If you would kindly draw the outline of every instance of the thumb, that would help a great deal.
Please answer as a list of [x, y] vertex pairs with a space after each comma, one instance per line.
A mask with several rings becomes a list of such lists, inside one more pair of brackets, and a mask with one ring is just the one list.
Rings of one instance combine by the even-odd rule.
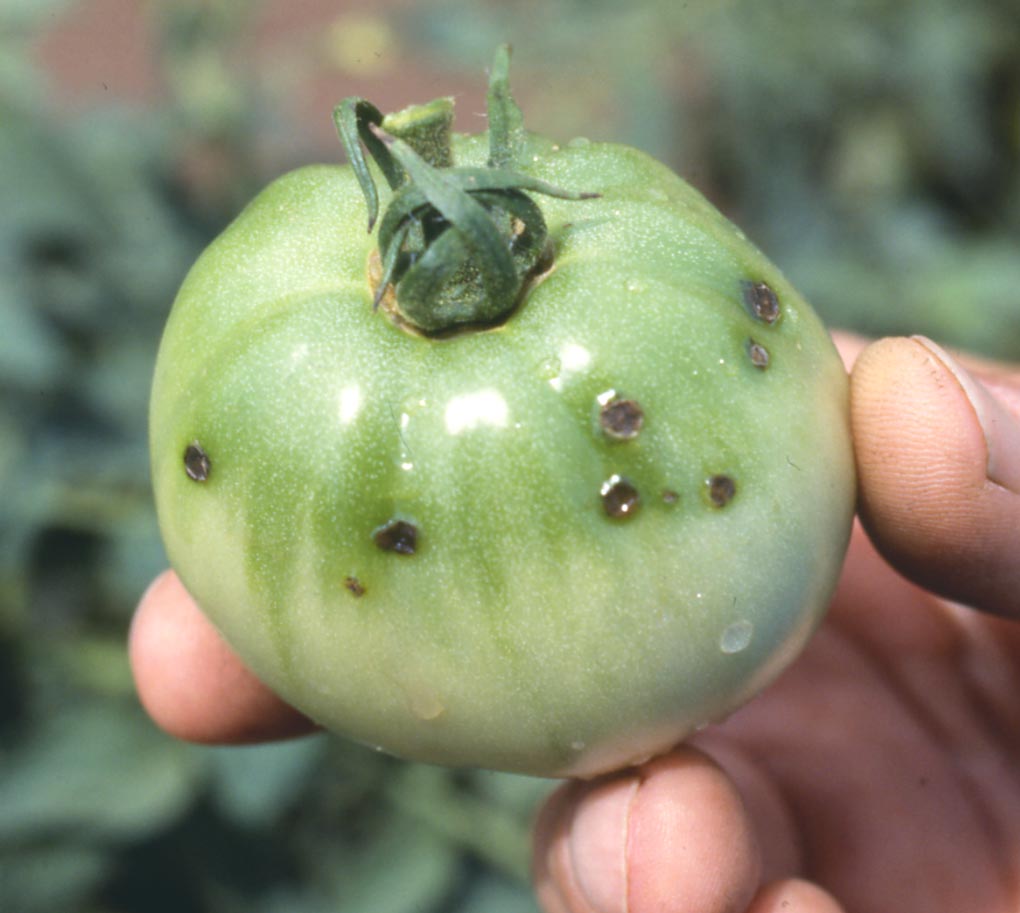
[[690, 747], [681, 747], [671, 754], [648, 762], [643, 767], [588, 782], [571, 782], [563, 786], [545, 806], [536, 824], [535, 876], [537, 895], [547, 913], [695, 913], [743, 913], [760, 885], [760, 852], [748, 814], [734, 784], [708, 756]]
[[1001, 615], [1020, 618], [1020, 369], [955, 357], [925, 337], [881, 339], [864, 350], [855, 363], [851, 380], [852, 423], [859, 471], [861, 519], [878, 549], [903, 574], [936, 593]]

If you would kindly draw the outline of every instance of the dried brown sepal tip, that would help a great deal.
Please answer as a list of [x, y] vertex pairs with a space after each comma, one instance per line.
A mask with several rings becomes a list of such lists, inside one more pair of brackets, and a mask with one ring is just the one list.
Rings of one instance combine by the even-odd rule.
[[412, 555], [417, 551], [418, 533], [417, 527], [410, 523], [402, 520], [394, 520], [376, 529], [373, 533], [373, 539], [375, 543], [381, 550], [394, 552], [398, 554], [407, 556]]

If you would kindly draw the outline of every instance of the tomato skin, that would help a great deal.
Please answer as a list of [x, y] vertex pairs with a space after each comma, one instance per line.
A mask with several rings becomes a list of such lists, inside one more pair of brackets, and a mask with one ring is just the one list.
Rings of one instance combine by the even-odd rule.
[[[376, 242], [365, 230], [362, 192], [347, 166], [312, 166], [284, 176], [268, 187], [200, 258], [179, 292], [161, 346], [152, 393], [151, 450], [157, 509], [170, 561], [204, 610], [251, 668], [284, 698], [327, 727], [405, 758], [550, 776], [595, 775], [663, 751], [699, 727], [732, 711], [768, 683], [801, 649], [825, 610], [845, 552], [853, 510], [854, 480], [845, 372], [821, 323], [777, 269], [690, 186], [636, 149], [579, 141], [562, 147], [532, 135], [522, 169], [554, 184], [602, 193], [584, 202], [537, 198], [549, 227], [555, 261], [504, 326], [435, 340], [408, 333], [373, 310], [368, 265]], [[601, 406], [621, 399], [638, 404], [643, 420], [632, 437], [615, 438], [600, 421]], [[747, 290], [763, 282], [780, 303], [780, 318], [771, 324], [750, 312]], [[399, 521], [418, 533], [411, 554], [380, 546], [374, 535]], [[485, 135], [454, 139], [456, 162], [485, 164]], [[612, 517], [612, 480], [625, 481], [640, 500]], [[196, 482], [182, 456], [196, 444], [208, 460], [208, 477]]]

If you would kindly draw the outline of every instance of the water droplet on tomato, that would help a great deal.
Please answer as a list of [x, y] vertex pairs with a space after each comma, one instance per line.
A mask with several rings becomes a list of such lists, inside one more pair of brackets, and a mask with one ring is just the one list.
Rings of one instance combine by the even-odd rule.
[[710, 477], [706, 482], [708, 499], [715, 507], [723, 507], [730, 503], [736, 494], [736, 484], [733, 478], [724, 474], [718, 474]]
[[741, 652], [749, 646], [753, 636], [754, 628], [752, 623], [746, 619], [732, 623], [725, 628], [720, 636], [719, 645], [722, 652], [726, 654], [733, 654]]
[[780, 315], [780, 305], [776, 294], [766, 282], [743, 282], [743, 298], [746, 306], [755, 318], [769, 324], [775, 323]]
[[599, 411], [599, 424], [606, 436], [615, 440], [626, 441], [635, 439], [643, 427], [644, 415], [643, 410], [638, 402], [632, 399], [614, 398], [601, 404]]
[[418, 530], [415, 525], [403, 520], [394, 520], [376, 529], [373, 533], [373, 540], [378, 547], [385, 551], [391, 551], [401, 555], [413, 555], [417, 549]]
[[188, 477], [197, 482], [203, 482], [207, 480], [211, 471], [211, 462], [206, 452], [197, 442], [193, 442], [185, 448], [183, 459], [185, 470]]
[[412, 714], [417, 718], [423, 721], [430, 721], [439, 718], [445, 711], [445, 706], [436, 695], [427, 689], [419, 688], [407, 688], [405, 691]]
[[541, 378], [548, 381], [558, 377], [561, 370], [560, 360], [555, 356], [549, 356], [542, 361], [539, 366], [539, 374]]
[[613, 518], [625, 518], [633, 515], [639, 507], [640, 501], [638, 490], [629, 481], [618, 475], [612, 475], [602, 486], [600, 492], [603, 507], [607, 515]]

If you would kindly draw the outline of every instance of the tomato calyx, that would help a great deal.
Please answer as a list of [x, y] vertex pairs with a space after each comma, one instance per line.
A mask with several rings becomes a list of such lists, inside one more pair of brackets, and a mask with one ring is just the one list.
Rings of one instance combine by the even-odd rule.
[[509, 46], [498, 48], [491, 73], [488, 100], [490, 155], [485, 168], [456, 166], [452, 159], [453, 100], [439, 99], [386, 117], [366, 99], [349, 97], [334, 109], [334, 123], [366, 200], [369, 232], [376, 228], [380, 198], [362, 147], [371, 155], [394, 194], [378, 227], [378, 264], [373, 307], [385, 301], [396, 323], [430, 336], [501, 324], [513, 312], [533, 277], [549, 267], [548, 231], [542, 212], [530, 195], [536, 193], [571, 200], [590, 199], [598, 194], [567, 191], [514, 170], [525, 141], [523, 117], [508, 88]]

